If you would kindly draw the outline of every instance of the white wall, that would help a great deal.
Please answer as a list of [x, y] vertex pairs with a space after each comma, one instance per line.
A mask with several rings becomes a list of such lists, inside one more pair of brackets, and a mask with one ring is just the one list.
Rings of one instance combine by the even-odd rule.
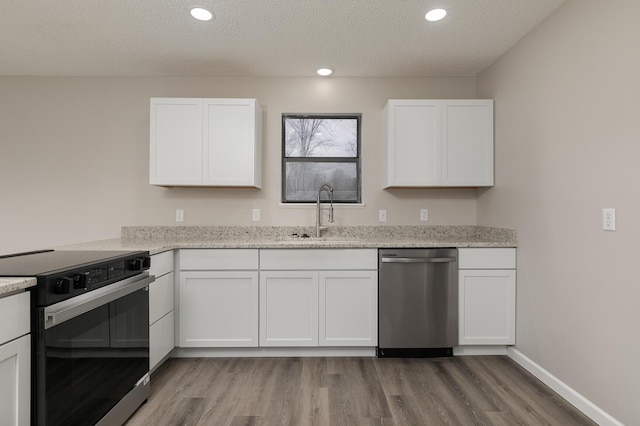
[[[640, 424], [640, 284], [635, 271], [638, 264], [640, 229], [640, 105], [640, 4], [637, 0], [570, 0], [478, 78], [478, 97], [495, 98], [496, 187], [478, 192], [478, 224], [512, 227], [518, 229], [518, 260], [517, 349], [624, 424]], [[601, 208], [617, 208], [617, 231], [608, 233], [602, 230]]]
[[[175, 225], [175, 209], [185, 209], [185, 225], [251, 225], [251, 208], [261, 208], [262, 225], [314, 225], [314, 208], [280, 207], [281, 113], [309, 113], [350, 112], [362, 113], [363, 208], [337, 208], [336, 225], [378, 224], [378, 209], [388, 209], [388, 224], [419, 224], [419, 208], [429, 208], [429, 224], [475, 224], [475, 189], [382, 190], [382, 110], [388, 98], [475, 98], [476, 78], [387, 79], [293, 78], [48, 78], [0, 77], [0, 254], [99, 239], [118, 237], [122, 225]], [[264, 128], [263, 189], [164, 188], [148, 186], [149, 97], [257, 97], [264, 109]]]

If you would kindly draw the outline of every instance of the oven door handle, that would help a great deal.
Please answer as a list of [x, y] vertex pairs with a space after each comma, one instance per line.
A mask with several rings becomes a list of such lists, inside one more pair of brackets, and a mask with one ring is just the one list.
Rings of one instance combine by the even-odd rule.
[[47, 329], [52, 327], [116, 300], [148, 286], [155, 281], [155, 276], [151, 275], [147, 272], [106, 286], [44, 308], [44, 328]]

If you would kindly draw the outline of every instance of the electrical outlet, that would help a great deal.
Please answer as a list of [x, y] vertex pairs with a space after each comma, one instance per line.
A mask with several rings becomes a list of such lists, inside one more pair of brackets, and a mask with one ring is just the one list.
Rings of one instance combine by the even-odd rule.
[[176, 212], [176, 222], [183, 222], [184, 220], [184, 210], [180, 209], [177, 209]]
[[387, 211], [385, 210], [379, 210], [379, 222], [386, 222], [387, 220]]
[[252, 221], [259, 221], [261, 220], [260, 215], [260, 209], [253, 209], [252, 212]]
[[428, 221], [428, 209], [421, 209], [420, 212], [420, 221]]
[[615, 231], [615, 209], [611, 208], [604, 208], [602, 211], [602, 218], [603, 222], [602, 227], [603, 230], [611, 231]]

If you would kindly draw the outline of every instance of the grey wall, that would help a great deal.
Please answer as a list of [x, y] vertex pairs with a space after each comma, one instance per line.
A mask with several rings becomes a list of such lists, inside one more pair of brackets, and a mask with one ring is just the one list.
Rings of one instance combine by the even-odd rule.
[[[478, 192], [478, 224], [515, 227], [518, 231], [517, 349], [624, 424], [640, 424], [640, 363], [640, 283], [635, 273], [639, 255], [640, 218], [640, 101], [640, 2], [633, 0], [602, 1], [596, 0], [570, 0], [478, 78], [478, 96], [495, 98], [496, 187]], [[617, 231], [602, 231], [601, 208], [617, 208]]]
[[[364, 207], [339, 207], [336, 213], [336, 225], [378, 224], [378, 209], [388, 209], [388, 224], [419, 224], [419, 208], [429, 208], [429, 224], [475, 224], [475, 193], [473, 189], [382, 190], [382, 110], [388, 98], [475, 98], [476, 78], [387, 79], [309, 78], [46, 78], [0, 77], [0, 254], [119, 236], [122, 225], [175, 225], [175, 209], [185, 209], [185, 225], [314, 225], [315, 211], [312, 207], [280, 207], [281, 113], [286, 112], [357, 112], [363, 114], [362, 143], [363, 197]], [[158, 188], [148, 185], [149, 97], [256, 97], [264, 109], [263, 189]], [[261, 208], [262, 222], [251, 222], [252, 208]]]

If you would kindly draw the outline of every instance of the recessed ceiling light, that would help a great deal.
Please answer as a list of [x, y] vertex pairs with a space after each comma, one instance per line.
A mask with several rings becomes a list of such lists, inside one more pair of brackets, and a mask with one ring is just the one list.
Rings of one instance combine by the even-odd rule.
[[198, 20], [203, 21], [208, 21], [212, 19], [213, 18], [213, 14], [209, 11], [203, 8], [197, 7], [193, 8], [192, 8], [190, 12], [193, 17]]
[[446, 10], [437, 8], [439, 9], [433, 9], [427, 12], [425, 16], [425, 19], [431, 22], [439, 21], [445, 17], [447, 13]]
[[316, 73], [321, 76], [327, 76], [331, 75], [334, 71], [334, 69], [329, 67], [323, 67], [316, 70]]

